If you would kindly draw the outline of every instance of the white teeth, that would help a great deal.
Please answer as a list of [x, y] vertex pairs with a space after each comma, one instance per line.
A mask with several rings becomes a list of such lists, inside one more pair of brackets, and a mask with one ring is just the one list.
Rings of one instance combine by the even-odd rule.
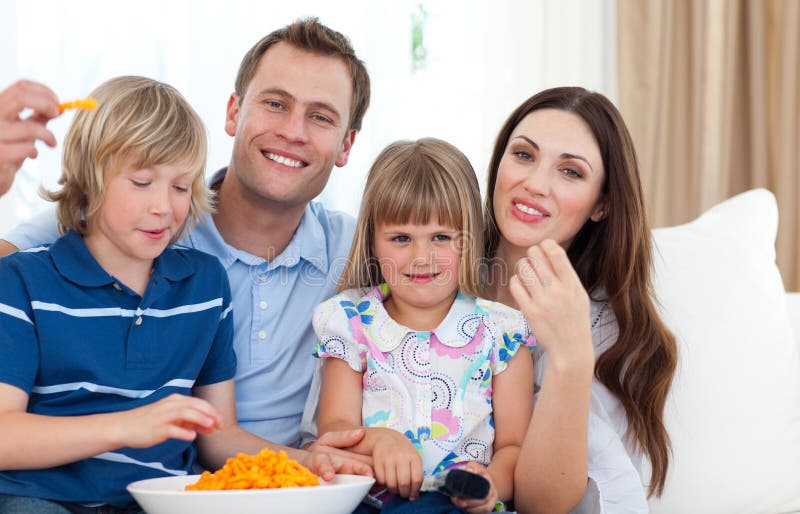
[[299, 168], [304, 166], [303, 162], [295, 160], [290, 159], [270, 152], [262, 152], [266, 157], [280, 164], [294, 168]]
[[525, 213], [532, 215], [544, 216], [544, 214], [538, 210], [520, 203], [514, 203], [515, 207], [519, 210]]

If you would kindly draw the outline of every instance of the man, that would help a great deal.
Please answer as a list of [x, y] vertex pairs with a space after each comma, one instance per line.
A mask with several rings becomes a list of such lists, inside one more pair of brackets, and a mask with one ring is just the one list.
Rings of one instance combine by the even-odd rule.
[[[342, 213], [329, 211], [311, 200], [323, 190], [334, 166], [344, 166], [369, 103], [370, 89], [368, 73], [345, 37], [313, 19], [299, 20], [264, 37], [245, 55], [237, 75], [235, 91], [228, 100], [225, 130], [235, 141], [230, 164], [212, 177], [212, 187], [218, 191], [217, 212], [200, 223], [180, 243], [216, 255], [227, 269], [232, 288], [235, 329], [237, 416], [242, 427], [273, 442], [296, 447], [299, 441], [299, 426], [315, 363], [311, 353], [316, 340], [310, 323], [313, 307], [332, 295], [353, 237], [354, 219]], [[1, 254], [53, 240], [58, 235], [51, 212], [15, 228], [0, 245]]]

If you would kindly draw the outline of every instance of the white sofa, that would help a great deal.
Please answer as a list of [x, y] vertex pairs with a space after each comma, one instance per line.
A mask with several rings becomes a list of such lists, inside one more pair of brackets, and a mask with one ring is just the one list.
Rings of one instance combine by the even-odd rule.
[[656, 250], [654, 287], [666, 323], [675, 332], [679, 347], [679, 365], [664, 417], [672, 440], [674, 453], [664, 496], [650, 501], [651, 512], [675, 514], [688, 513], [776, 513], [800, 512], [800, 293], [786, 293], [774, 259], [778, 218], [775, 197], [768, 191], [762, 189], [745, 192], [714, 207], [689, 224], [652, 231]]

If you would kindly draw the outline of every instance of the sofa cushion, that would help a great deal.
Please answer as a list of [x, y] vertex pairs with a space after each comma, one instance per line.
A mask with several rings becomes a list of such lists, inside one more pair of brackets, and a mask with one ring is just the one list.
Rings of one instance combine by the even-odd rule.
[[655, 246], [655, 289], [665, 321], [676, 335], [679, 348], [679, 365], [667, 404], [665, 420], [672, 441], [674, 454], [664, 495], [649, 502], [653, 513], [771, 513], [800, 511], [800, 359], [788, 315], [786, 294], [775, 261], [774, 247], [778, 220], [776, 200], [769, 191], [759, 189], [743, 193], [713, 207], [688, 225], [653, 230]]

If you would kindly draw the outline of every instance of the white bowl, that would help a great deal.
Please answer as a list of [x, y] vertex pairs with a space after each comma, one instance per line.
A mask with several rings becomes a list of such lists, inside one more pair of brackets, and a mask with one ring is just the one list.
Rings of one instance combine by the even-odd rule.
[[126, 487], [139, 504], [148, 514], [223, 514], [227, 513], [250, 514], [280, 513], [285, 514], [349, 514], [357, 507], [374, 482], [373, 478], [361, 476], [340, 474], [328, 483], [320, 479], [320, 486], [313, 486], [273, 489], [217, 491], [184, 491], [185, 486], [199, 480], [199, 475], [180, 476], [143, 480], [131, 483]]

